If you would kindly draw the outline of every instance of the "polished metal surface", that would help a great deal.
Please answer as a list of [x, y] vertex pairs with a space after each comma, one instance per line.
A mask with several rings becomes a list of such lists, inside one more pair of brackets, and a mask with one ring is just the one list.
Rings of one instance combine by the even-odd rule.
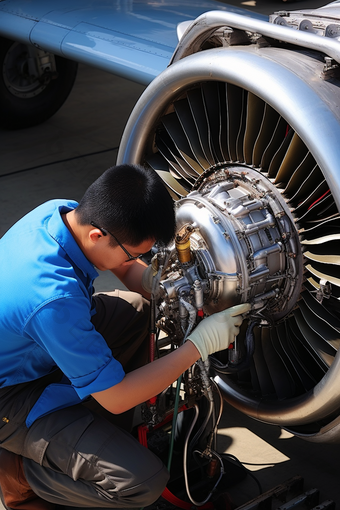
[[[224, 27], [250, 32], [302, 47], [322, 52], [331, 57], [337, 62], [340, 63], [340, 50], [338, 42], [328, 37], [324, 38], [315, 33], [311, 33], [306, 30], [299, 31], [291, 30], [289, 26], [278, 21], [284, 19], [279, 16], [273, 17], [273, 24], [260, 20], [254, 20], [232, 13], [223, 13], [216, 11], [211, 11], [201, 15], [191, 24], [183, 35], [172, 58], [172, 63], [198, 51], [199, 51], [205, 41], [210, 38], [215, 31]], [[338, 8], [335, 15], [339, 17]]]
[[270, 15], [269, 19], [272, 23], [291, 27], [298, 30], [339, 40], [340, 32], [340, 2], [333, 2], [317, 9], [312, 9], [296, 10], [291, 12], [283, 11]]
[[[217, 381], [226, 399], [242, 412], [264, 422], [281, 425], [300, 437], [317, 442], [339, 442], [340, 378], [340, 316], [339, 312], [340, 286], [338, 233], [340, 228], [340, 181], [339, 177], [340, 145], [339, 81], [336, 63], [328, 61], [328, 54], [338, 61], [340, 44], [336, 39], [254, 20], [242, 20], [237, 16], [221, 13], [209, 13], [198, 19], [182, 39], [169, 68], [153, 81], [141, 97], [131, 115], [122, 138], [118, 161], [141, 163], [157, 171], [164, 181], [175, 200], [179, 229], [190, 224], [192, 261], [186, 265], [176, 262], [176, 248], [172, 252], [172, 264], [163, 287], [161, 311], [165, 328], [179, 338], [185, 328], [185, 311], [181, 310], [181, 324], [174, 326], [179, 295], [185, 294], [194, 307], [194, 281], [200, 281], [204, 294], [204, 312], [208, 314], [237, 302], [250, 301], [253, 306], [234, 347], [234, 355], [226, 352], [211, 358]], [[233, 196], [233, 172], [258, 177], [248, 199], [256, 218], [249, 221], [253, 212], [246, 208], [242, 210], [244, 195]], [[246, 36], [231, 44], [230, 31], [216, 30], [227, 25]], [[261, 204], [261, 186], [270, 194], [271, 200]], [[282, 231], [277, 222], [285, 216], [288, 221]], [[289, 231], [290, 249], [282, 243]], [[248, 234], [257, 222], [264, 227]], [[275, 315], [280, 307], [282, 315]]]
[[[222, 310], [241, 302], [252, 302], [256, 317], [261, 319], [261, 324], [268, 324], [280, 319], [289, 313], [295, 303], [300, 291], [302, 280], [301, 254], [297, 240], [297, 232], [288, 208], [273, 185], [252, 169], [245, 170], [243, 166], [224, 166], [223, 169], [214, 171], [198, 189], [176, 203], [176, 216], [178, 230], [189, 223], [195, 231], [191, 235], [191, 248], [198, 269], [197, 280], [204, 280], [203, 286], [205, 290], [204, 309], [209, 314]], [[210, 254], [208, 266], [206, 251]], [[187, 265], [183, 270], [184, 274], [188, 269]]]
[[[129, 119], [122, 138], [119, 154], [119, 161], [139, 161], [143, 159], [150, 133], [154, 128], [157, 121], [171, 104], [193, 84], [204, 82], [223, 82], [233, 84], [255, 95], [281, 115], [303, 141], [324, 173], [330, 186], [334, 189], [334, 199], [340, 209], [340, 184], [338, 178], [338, 163], [340, 156], [340, 147], [338, 143], [340, 132], [339, 118], [340, 113], [338, 108], [333, 108], [332, 104], [339, 103], [340, 92], [337, 83], [329, 83], [319, 77], [323, 64], [318, 59], [277, 48], [240, 47], [236, 46], [223, 49], [214, 49], [193, 55], [172, 65], [151, 83], [137, 103]], [[282, 59], [285, 65], [279, 65]]]

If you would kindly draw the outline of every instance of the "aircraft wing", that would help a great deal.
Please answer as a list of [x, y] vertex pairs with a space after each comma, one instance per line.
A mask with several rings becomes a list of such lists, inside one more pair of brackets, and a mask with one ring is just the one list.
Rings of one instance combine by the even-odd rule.
[[52, 0], [48, 1], [2, 0], [0, 4], [0, 35], [12, 40], [32, 44], [42, 49], [78, 62], [82, 62], [146, 85], [150, 83], [156, 76], [166, 68], [177, 44], [177, 25], [182, 22], [194, 19], [205, 11], [218, 10], [240, 13], [260, 19], [267, 17], [213, 0], [104, 0], [91, 1], [77, 0]]

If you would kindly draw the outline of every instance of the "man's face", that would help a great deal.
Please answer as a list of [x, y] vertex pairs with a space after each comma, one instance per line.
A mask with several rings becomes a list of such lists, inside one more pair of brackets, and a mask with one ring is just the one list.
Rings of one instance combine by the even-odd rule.
[[[110, 243], [110, 238], [107, 236], [101, 237], [100, 241], [96, 243], [96, 247], [91, 254], [91, 261], [100, 271], [113, 270], [123, 266], [127, 266], [135, 263], [135, 260], [129, 260], [127, 255], [121, 246], [117, 245], [113, 247]], [[124, 247], [132, 257], [137, 257], [150, 251], [155, 241], [153, 239], [143, 241], [142, 243], [136, 246], [132, 246], [124, 243]]]

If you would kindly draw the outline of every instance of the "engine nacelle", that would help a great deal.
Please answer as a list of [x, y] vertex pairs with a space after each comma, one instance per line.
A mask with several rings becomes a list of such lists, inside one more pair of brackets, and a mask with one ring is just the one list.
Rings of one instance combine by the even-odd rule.
[[233, 351], [212, 358], [216, 379], [226, 400], [246, 414], [262, 421], [283, 426], [298, 436], [315, 441], [340, 441], [340, 357], [338, 350], [340, 343], [340, 242], [340, 143], [340, 74], [340, 2], [316, 10], [274, 14], [268, 23], [233, 14], [212, 11], [201, 16], [187, 28], [175, 52], [170, 66], [150, 84], [133, 110], [122, 139], [117, 161], [141, 164], [158, 172], [175, 200], [178, 231], [161, 287], [159, 306], [162, 326], [179, 343], [189, 324], [201, 317], [237, 303], [250, 302], [252, 309], [243, 326]]

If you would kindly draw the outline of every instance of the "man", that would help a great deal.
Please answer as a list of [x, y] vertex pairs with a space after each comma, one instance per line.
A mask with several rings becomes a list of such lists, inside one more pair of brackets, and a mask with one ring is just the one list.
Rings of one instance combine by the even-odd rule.
[[[242, 305], [205, 319], [194, 331], [185, 344], [164, 358], [147, 365], [148, 301], [152, 270], [140, 260], [140, 255], [148, 252], [156, 240], [167, 244], [174, 236], [175, 222], [172, 200], [157, 174], [137, 166], [123, 165], [109, 169], [90, 186], [79, 203], [67, 200], [52, 200], [34, 209], [13, 226], [0, 241], [0, 257], [3, 276], [0, 299], [0, 411], [0, 487], [5, 508], [27, 510], [51, 510], [63, 505], [79, 507], [115, 508], [144, 507], [155, 501], [163, 491], [169, 475], [161, 461], [138, 443], [128, 431], [134, 407], [162, 391], [200, 358], [227, 347], [237, 333], [248, 305]], [[95, 268], [111, 271], [132, 291], [93, 295], [93, 282], [98, 274]], [[117, 415], [124, 428], [115, 425]]]

